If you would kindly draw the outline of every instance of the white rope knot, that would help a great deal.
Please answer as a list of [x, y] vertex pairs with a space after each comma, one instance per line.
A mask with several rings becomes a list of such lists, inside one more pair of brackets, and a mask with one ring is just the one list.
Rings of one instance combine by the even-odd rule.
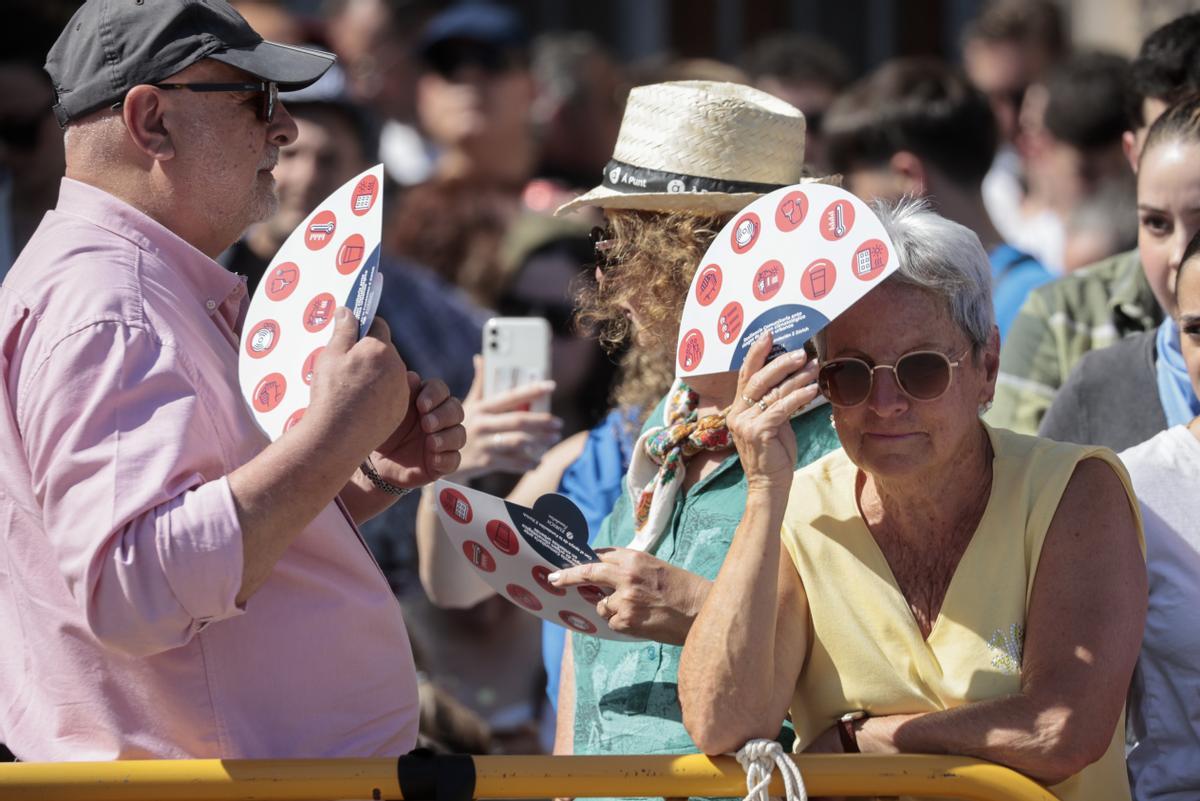
[[777, 766], [783, 776], [787, 801], [808, 801], [807, 792], [799, 770], [795, 763], [784, 751], [778, 742], [768, 739], [755, 739], [746, 743], [735, 755], [738, 762], [747, 773], [747, 795], [745, 801], [769, 801], [768, 791], [774, 770]]

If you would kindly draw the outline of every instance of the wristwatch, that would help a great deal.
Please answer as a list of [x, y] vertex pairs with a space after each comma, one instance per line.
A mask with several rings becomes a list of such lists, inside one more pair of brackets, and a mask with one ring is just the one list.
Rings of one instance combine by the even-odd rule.
[[412, 488], [408, 488], [400, 487], [389, 482], [380, 475], [374, 466], [368, 454], [365, 461], [360, 465], [360, 469], [376, 488], [384, 492], [395, 496], [400, 499], [413, 491]]
[[857, 740], [857, 735], [854, 725], [855, 721], [866, 718], [867, 714], [863, 709], [843, 714], [838, 721], [838, 728], [839, 736], [844, 753], [861, 753]]

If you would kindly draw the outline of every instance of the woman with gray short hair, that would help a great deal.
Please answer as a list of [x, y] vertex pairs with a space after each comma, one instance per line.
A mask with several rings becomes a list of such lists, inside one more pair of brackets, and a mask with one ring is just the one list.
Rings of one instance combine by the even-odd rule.
[[817, 394], [788, 358], [766, 363], [770, 340], [758, 342], [746, 358], [729, 420], [748, 483], [746, 510], [720, 572], [690, 632], [678, 672], [685, 726], [708, 754], [734, 750], [750, 739], [772, 736], [790, 710], [798, 751], [956, 754], [979, 757], [1014, 768], [1050, 786], [1061, 799], [1129, 799], [1122, 749], [1124, 699], [1141, 640], [1147, 592], [1138, 509], [1126, 473], [1113, 453], [1102, 448], [1067, 445], [989, 427], [978, 417], [993, 395], [1000, 343], [992, 315], [987, 257], [974, 234], [914, 201], [875, 208], [897, 248], [899, 270], [826, 327], [819, 339], [819, 390], [829, 399], [842, 448], [793, 474], [788, 418]]

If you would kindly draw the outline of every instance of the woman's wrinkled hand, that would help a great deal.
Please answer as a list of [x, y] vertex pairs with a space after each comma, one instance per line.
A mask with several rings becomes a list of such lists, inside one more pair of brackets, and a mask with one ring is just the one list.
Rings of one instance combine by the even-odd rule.
[[767, 364], [767, 357], [772, 347], [772, 338], [769, 332], [752, 345], [739, 372], [737, 395], [727, 414], [727, 424], [734, 440], [750, 489], [790, 486], [798, 448], [790, 422], [794, 414], [817, 397], [817, 363], [809, 361], [803, 349], [784, 354]]
[[550, 575], [549, 580], [557, 587], [577, 587], [590, 585], [609, 592], [596, 603], [597, 613], [607, 620], [609, 626], [616, 632], [669, 644], [682, 645], [711, 585], [707, 579], [645, 553], [625, 548], [602, 548], [595, 550], [601, 561], [564, 569]]

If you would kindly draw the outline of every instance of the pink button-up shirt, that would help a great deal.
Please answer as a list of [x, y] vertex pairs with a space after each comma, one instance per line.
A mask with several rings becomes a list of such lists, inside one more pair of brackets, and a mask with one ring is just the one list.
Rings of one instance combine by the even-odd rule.
[[22, 760], [149, 758], [365, 756], [406, 752], [415, 744], [418, 710], [415, 671], [402, 613], [384, 577], [341, 507], [331, 503], [296, 539], [243, 611], [234, 603], [243, 571], [241, 531], [226, 476], [268, 445], [240, 395], [237, 378], [238, 322], [245, 283], [153, 220], [96, 187], [64, 178], [56, 210], [49, 212], [0, 288], [0, 738]]

